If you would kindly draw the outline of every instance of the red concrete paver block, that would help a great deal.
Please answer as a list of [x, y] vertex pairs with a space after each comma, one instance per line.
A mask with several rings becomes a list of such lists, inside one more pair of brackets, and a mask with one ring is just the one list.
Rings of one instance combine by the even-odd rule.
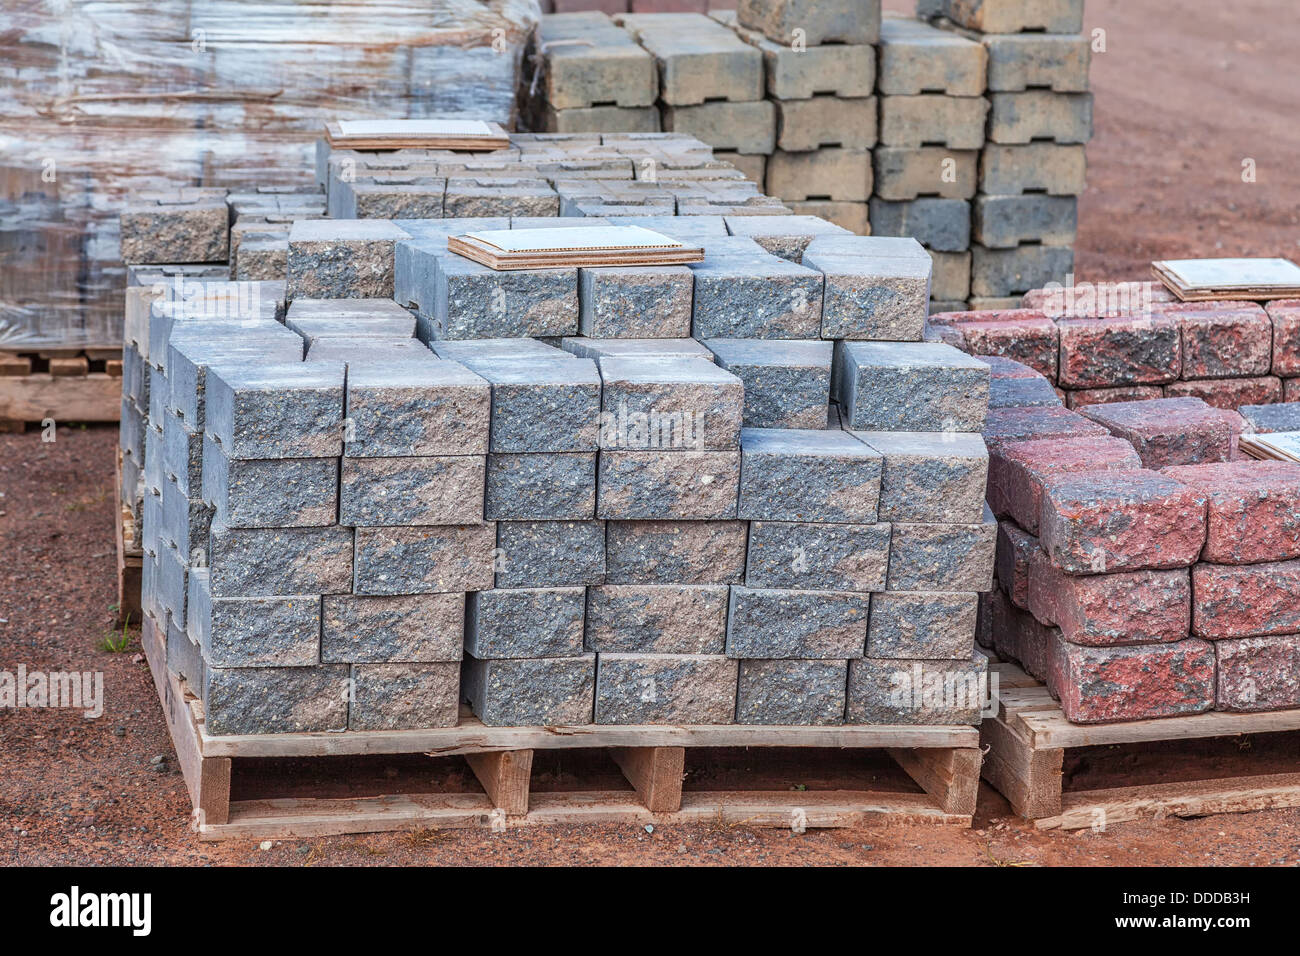
[[1115, 403], [1085, 408], [1079, 413], [1133, 444], [1146, 468], [1158, 469], [1166, 466], [1228, 461], [1233, 457], [1244, 423], [1236, 413], [1210, 407], [1203, 400], [1191, 398], [1168, 398], [1144, 401]]
[[1071, 409], [1081, 409], [1087, 406], [1119, 402], [1138, 401], [1160, 398], [1164, 397], [1164, 386], [1152, 385], [1154, 386], [1124, 386], [1113, 388], [1104, 388], [1071, 390], [1066, 392], [1066, 406]]
[[962, 333], [966, 351], [976, 355], [1004, 356], [1027, 365], [1054, 382], [1057, 376], [1059, 337], [1056, 323], [1040, 312], [1027, 309], [945, 313], [930, 315], [930, 324], [954, 327]]
[[1060, 635], [1057, 629], [1044, 625], [1026, 610], [1020, 609], [1000, 590], [991, 591], [990, 602], [992, 620], [991, 625], [995, 651], [1001, 657], [1018, 662], [1025, 672], [1040, 680], [1045, 680], [1048, 672], [1048, 659], [1051, 649]]
[[1300, 560], [1234, 566], [1204, 563], [1196, 565], [1192, 572], [1193, 594], [1192, 632], [1196, 635], [1210, 640], [1300, 633]]
[[1037, 535], [1042, 505], [1042, 488], [1045, 481], [1068, 473], [1103, 470], [1136, 470], [1142, 467], [1138, 455], [1126, 441], [1108, 435], [1005, 443], [991, 450], [987, 496], [991, 508], [998, 517], [1012, 517], [1020, 527]]
[[1174, 318], [1163, 315], [1133, 317], [1063, 319], [1057, 322], [1060, 336], [1059, 385], [1068, 388], [1107, 388], [1127, 385], [1164, 384], [1179, 379], [1182, 369], [1179, 324]]
[[1182, 343], [1182, 377], [1188, 380], [1268, 375], [1272, 364], [1272, 325], [1268, 315], [1260, 306], [1252, 303], [1238, 308], [1215, 307], [1198, 309], [1184, 307], [1168, 312], [1179, 324]]
[[1300, 464], [1266, 461], [1242, 461], [1238, 462], [1169, 467], [1162, 470], [1163, 474], [1205, 493], [1208, 499], [1206, 544], [1201, 560], [1217, 564], [1245, 564], [1284, 561], [1300, 557]]
[[1215, 641], [1218, 670], [1217, 679], [1216, 710], [1250, 712], [1300, 708], [1300, 635], [1273, 636]]
[[1049, 655], [1047, 685], [1060, 702], [1065, 718], [1076, 723], [1100, 723], [1182, 716], [1211, 710], [1215, 703], [1215, 654], [1212, 644], [1192, 638], [1169, 644], [1154, 644], [1119, 647], [1085, 647], [1060, 638], [1055, 642]]
[[1277, 376], [1288, 377], [1300, 376], [1300, 298], [1289, 300], [1278, 300], [1268, 303], [1265, 308], [1272, 325], [1272, 373]]
[[1246, 378], [1209, 379], [1179, 381], [1165, 387], [1165, 397], [1186, 397], [1199, 398], [1212, 407], [1234, 411], [1243, 405], [1257, 405], [1281, 402], [1283, 397], [1282, 380], [1274, 376], [1261, 376]]
[[1076, 413], [1059, 406], [1038, 406], [1034, 407], [1013, 407], [989, 409], [983, 434], [986, 443], [991, 449], [996, 445], [1011, 442], [1042, 440], [1053, 438], [1104, 437], [1107, 433], [1106, 429]]

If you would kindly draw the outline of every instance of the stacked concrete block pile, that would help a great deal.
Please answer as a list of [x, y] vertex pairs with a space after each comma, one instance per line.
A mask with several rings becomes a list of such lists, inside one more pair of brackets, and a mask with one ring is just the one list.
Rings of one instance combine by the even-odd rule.
[[1070, 721], [1089, 723], [1178, 716], [1211, 710], [1264, 711], [1300, 707], [1300, 643], [1292, 593], [1300, 556], [1300, 465], [1244, 460], [1234, 447], [1243, 419], [1193, 398], [1164, 398], [1064, 409], [1046, 378], [1022, 362], [990, 356], [993, 399], [985, 435], [990, 455], [988, 503], [999, 520], [996, 589], [985, 599], [983, 639], [1045, 681]]
[[[445, 237], [472, 224], [532, 229], [541, 219], [304, 221], [293, 226], [286, 297], [234, 319], [173, 316], [160, 301], [142, 312], [154, 405], [145, 424], [145, 608], [168, 639], [168, 661], [203, 695], [210, 734], [449, 726], [463, 698], [486, 724], [677, 723], [974, 723], [984, 703], [983, 658], [973, 654], [978, 595], [991, 586], [995, 525], [984, 505], [988, 367], [945, 344], [922, 342], [931, 268], [930, 256], [913, 240], [859, 238], [819, 220], [789, 216], [741, 217], [676, 217], [705, 246], [705, 262], [685, 267], [492, 272], [447, 253]], [[206, 290], [227, 297], [247, 283]]]

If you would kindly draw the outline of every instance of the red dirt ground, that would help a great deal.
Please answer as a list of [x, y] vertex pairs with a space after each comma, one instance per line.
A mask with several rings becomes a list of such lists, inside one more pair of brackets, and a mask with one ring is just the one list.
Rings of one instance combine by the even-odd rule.
[[[762, 865], [1268, 865], [1300, 865], [1300, 810], [1113, 825], [1106, 833], [1044, 833], [1010, 815], [1004, 799], [984, 785], [974, 830], [888, 827], [795, 833], [748, 828], [612, 826], [372, 835], [277, 842], [264, 852], [255, 841], [200, 844], [188, 830], [189, 802], [138, 641], [122, 654], [103, 650], [115, 598], [113, 523], [115, 428], [65, 426], [50, 445], [37, 432], [0, 436], [0, 669], [91, 670], [105, 673], [106, 713], [96, 721], [61, 711], [0, 710], [0, 862], [24, 864], [222, 864], [335, 865], [395, 864]], [[1145, 277], [1155, 256], [1296, 255], [1300, 241], [1300, 127], [1294, 121], [1300, 78], [1294, 67], [1300, 23], [1290, 0], [1191, 1], [1176, 5], [1110, 0], [1088, 0], [1088, 29], [1105, 28], [1108, 51], [1093, 58], [1097, 135], [1089, 150], [1089, 189], [1081, 204], [1078, 273], [1089, 280]], [[1244, 158], [1256, 160], [1257, 183], [1240, 180]], [[166, 754], [162, 773], [150, 762]]]

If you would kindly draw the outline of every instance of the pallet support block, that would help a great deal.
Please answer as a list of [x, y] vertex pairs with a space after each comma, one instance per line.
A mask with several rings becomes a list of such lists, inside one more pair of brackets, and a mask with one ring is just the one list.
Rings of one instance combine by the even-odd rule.
[[528, 813], [531, 771], [534, 753], [531, 749], [490, 753], [465, 754], [465, 758], [495, 807], [502, 810], [509, 816], [520, 816]]
[[646, 748], [613, 748], [609, 754], [636, 790], [646, 808], [653, 812], [674, 812], [681, 808], [685, 752], [685, 747], [650, 747]]

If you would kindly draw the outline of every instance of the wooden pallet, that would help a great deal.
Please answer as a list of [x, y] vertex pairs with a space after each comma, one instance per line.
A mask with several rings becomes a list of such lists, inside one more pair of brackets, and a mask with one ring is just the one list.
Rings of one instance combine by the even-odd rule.
[[142, 586], [143, 552], [133, 544], [137, 539], [134, 514], [123, 502], [122, 489], [122, 451], [119, 447], [117, 451], [115, 479], [115, 530], [118, 603], [117, 620], [119, 625], [141, 623], [143, 614], [141, 598]]
[[112, 422], [120, 420], [122, 357], [121, 347], [35, 350], [0, 350], [0, 430], [22, 432], [27, 423], [39, 423], [50, 417], [57, 422]]
[[[166, 668], [164, 639], [146, 615], [141, 637], [194, 808], [192, 824], [201, 839], [302, 837], [424, 828], [496, 828], [548, 824], [633, 823], [637, 824], [702, 823], [721, 826], [838, 827], [894, 823], [920, 823], [970, 827], [978, 790], [981, 755], [976, 728], [961, 726], [843, 726], [827, 727], [665, 726], [487, 727], [465, 712], [458, 727], [417, 731], [211, 736], [205, 731], [202, 707], [183, 680]], [[878, 759], [906, 784], [896, 789], [765, 789], [762, 768], [771, 754], [792, 752], [818, 759], [827, 752], [816, 748], [835, 748], [837, 760]], [[406, 758], [428, 768], [449, 758], [463, 759], [476, 784], [469, 790], [430, 789], [423, 774], [421, 791], [346, 793], [348, 780], [333, 770], [335, 757], [357, 764], [371, 757], [394, 763]], [[742, 790], [683, 789], [683, 777], [696, 757], [715, 754], [741, 755], [756, 766]], [[619, 787], [600, 777], [600, 785], [543, 790], [536, 764], [592, 754], [617, 767]], [[267, 790], [268, 765], [306, 771], [277, 778]]]
[[[1265, 741], [1293, 757], [1300, 771], [1300, 734], [1293, 740], [1290, 733], [1300, 731], [1300, 710], [1244, 714], [1213, 712], [1183, 717], [1096, 725], [1070, 724], [1045, 686], [1011, 663], [994, 663], [989, 670], [998, 676], [999, 715], [985, 718], [980, 728], [981, 743], [986, 749], [982, 777], [1006, 797], [1017, 814], [1035, 820], [1038, 828], [1073, 830], [1147, 818], [1184, 817], [1300, 806], [1300, 773], [1251, 774], [1251, 748]], [[1141, 777], [1143, 765], [1163, 764], [1154, 774], [1171, 779], [1114, 787], [1073, 790], [1070, 785], [1077, 770], [1095, 769], [1106, 760], [1123, 761], [1130, 779]], [[1210, 743], [1237, 751], [1232, 761], [1210, 752]]]

